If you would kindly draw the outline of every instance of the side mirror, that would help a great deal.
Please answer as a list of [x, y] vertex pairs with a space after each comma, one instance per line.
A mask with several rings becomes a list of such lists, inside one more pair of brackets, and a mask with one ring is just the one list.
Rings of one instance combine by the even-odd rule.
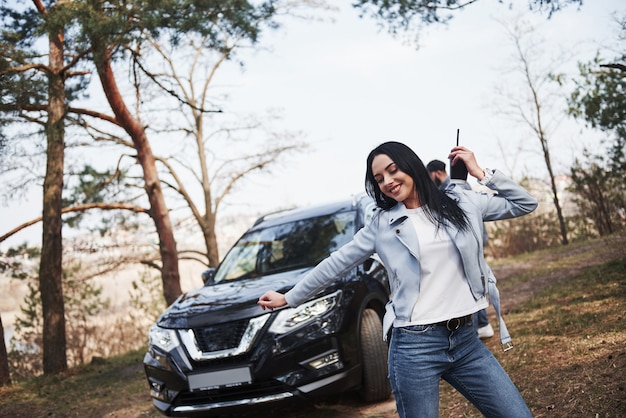
[[205, 286], [209, 286], [214, 284], [214, 281], [216, 269], [214, 268], [208, 268], [208, 269], [201, 273], [201, 276]]

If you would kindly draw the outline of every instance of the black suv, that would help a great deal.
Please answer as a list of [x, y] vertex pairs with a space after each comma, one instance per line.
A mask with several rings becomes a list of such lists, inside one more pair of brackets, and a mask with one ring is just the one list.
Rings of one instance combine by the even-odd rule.
[[297, 308], [288, 307], [272, 311], [263, 311], [257, 304], [258, 297], [268, 290], [287, 291], [312, 267], [350, 240], [357, 230], [370, 220], [376, 210], [374, 202], [363, 194], [348, 201], [303, 209], [291, 210], [262, 217], [239, 239], [217, 268], [204, 273], [205, 285], [183, 295], [163, 313], [149, 333], [149, 348], [143, 361], [155, 408], [169, 416], [204, 416], [249, 411], [256, 406], [291, 400], [314, 399], [350, 390], [357, 390], [363, 400], [369, 402], [385, 400], [391, 395], [387, 375], [387, 346], [382, 339], [381, 319], [390, 293], [385, 269], [375, 256], [340, 277], [328, 288]]

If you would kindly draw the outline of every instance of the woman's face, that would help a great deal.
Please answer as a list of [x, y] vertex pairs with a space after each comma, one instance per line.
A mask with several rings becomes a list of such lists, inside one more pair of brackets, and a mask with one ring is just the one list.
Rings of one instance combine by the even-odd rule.
[[399, 169], [395, 163], [390, 157], [385, 154], [380, 154], [375, 156], [372, 162], [372, 173], [374, 178], [381, 190], [383, 194], [399, 202], [403, 202], [407, 208], [416, 208], [421, 206], [417, 197], [417, 193], [413, 179], [408, 175]]

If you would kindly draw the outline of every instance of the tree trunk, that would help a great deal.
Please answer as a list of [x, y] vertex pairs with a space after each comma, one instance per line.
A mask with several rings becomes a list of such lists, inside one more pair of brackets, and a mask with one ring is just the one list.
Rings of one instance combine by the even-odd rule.
[[[547, 169], [548, 169], [553, 197], [553, 201], [557, 214], [560, 230], [562, 245], [568, 245], [569, 241], [568, 242], [566, 223], [562, 211], [558, 196], [558, 189], [556, 183], [555, 176], [552, 169], [551, 160], [548, 146], [548, 142], [545, 138], [539, 117], [539, 124], [538, 122], [539, 129], [539, 137], [541, 144]], [[539, 115], [540, 108], [537, 102], [537, 111]]]
[[567, 234], [567, 230], [566, 223], [564, 217], [558, 197], [558, 191], [555, 180], [551, 173], [551, 182], [553, 194], [553, 200], [557, 213], [559, 224], [561, 236], [561, 241], [562, 245], [566, 245], [569, 243]]
[[11, 384], [8, 361], [8, 356], [5, 341], [3, 324], [0, 315], [0, 342], [1, 340], [0, 349], [0, 387], [7, 386]]
[[150, 202], [150, 215], [154, 221], [159, 240], [159, 247], [162, 264], [161, 271], [164, 297], [168, 305], [174, 302], [181, 293], [178, 258], [172, 224], [165, 201], [154, 157], [144, 128], [140, 120], [131, 114], [119, 90], [111, 64], [110, 52], [99, 41], [95, 40], [92, 43], [94, 47], [94, 59], [105, 95], [119, 123], [132, 139], [139, 163], [143, 169], [145, 184], [144, 186]]
[[215, 216], [212, 212], [208, 213], [209, 208], [207, 210], [207, 214], [204, 219], [204, 221], [201, 225], [205, 241], [205, 245], [207, 250], [207, 254], [208, 262], [209, 267], [216, 267], [219, 263], [219, 255], [217, 243], [217, 239], [215, 231]]
[[39, 288], [42, 302], [43, 322], [43, 366], [44, 374], [55, 374], [67, 369], [64, 305], [62, 282], [62, 200], [64, 161], [64, 132], [65, 90], [63, 69], [64, 34], [60, 31], [49, 36], [50, 59], [48, 120], [46, 126], [47, 150], [47, 164], [43, 190], [43, 219], [42, 250], [39, 271]]
[[522, 31], [517, 24], [512, 28], [506, 28], [515, 45], [523, 73], [530, 92], [534, 108], [532, 117], [526, 117], [521, 106], [514, 106], [520, 112], [522, 119], [536, 134], [542, 149], [545, 164], [549, 174], [553, 201], [557, 214], [560, 229], [561, 241], [562, 245], [568, 245], [567, 227], [558, 196], [558, 191], [552, 166], [547, 133], [544, 128], [543, 119], [543, 113], [544, 107], [542, 104], [543, 99], [540, 94], [541, 86], [550, 80], [549, 74], [542, 78], [536, 78], [531, 70], [531, 63], [529, 51], [523, 44], [522, 38], [530, 35], [527, 30]]

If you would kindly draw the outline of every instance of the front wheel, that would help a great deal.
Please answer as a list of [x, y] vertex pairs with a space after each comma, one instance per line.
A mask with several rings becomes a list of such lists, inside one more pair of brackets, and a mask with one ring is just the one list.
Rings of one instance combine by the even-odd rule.
[[380, 317], [374, 309], [365, 309], [362, 316], [360, 328], [360, 350], [363, 374], [362, 385], [359, 391], [359, 395], [363, 401], [370, 402], [382, 401], [388, 399], [391, 393], [387, 370], [388, 370], [387, 363], [388, 349], [387, 345], [382, 338], [382, 325]]

